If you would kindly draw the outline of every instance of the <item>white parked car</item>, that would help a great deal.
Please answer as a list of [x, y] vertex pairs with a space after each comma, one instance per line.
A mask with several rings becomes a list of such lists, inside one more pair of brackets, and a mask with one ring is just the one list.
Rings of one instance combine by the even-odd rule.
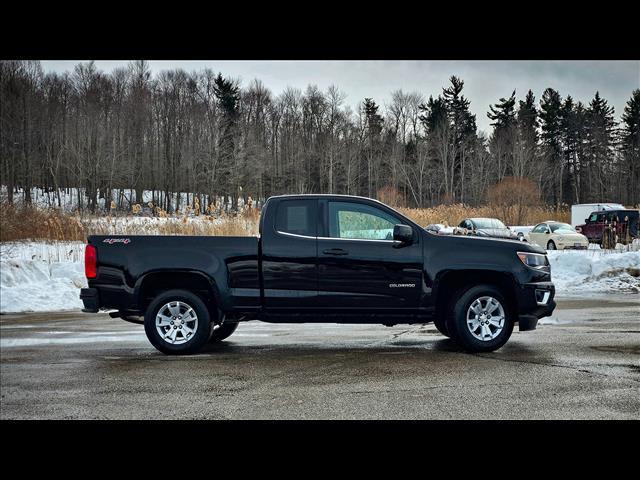
[[537, 224], [526, 236], [527, 241], [534, 243], [548, 250], [583, 249], [587, 249], [589, 244], [587, 237], [579, 233], [570, 225], [566, 223], [554, 221], [547, 221]]
[[517, 236], [519, 240], [524, 241], [526, 240], [526, 236], [533, 228], [533, 226], [509, 226], [509, 229], [516, 233]]
[[451, 235], [455, 234], [455, 227], [450, 227], [443, 224], [430, 224], [425, 227], [426, 230], [432, 233], [439, 235]]

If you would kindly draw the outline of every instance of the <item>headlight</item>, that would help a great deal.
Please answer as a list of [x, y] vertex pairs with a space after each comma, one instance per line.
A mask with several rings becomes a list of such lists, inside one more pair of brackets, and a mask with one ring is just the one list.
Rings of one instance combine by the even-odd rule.
[[517, 252], [518, 257], [522, 262], [522, 263], [531, 268], [548, 272], [550, 271], [550, 267], [547, 256], [543, 254], [532, 253], [528, 252]]

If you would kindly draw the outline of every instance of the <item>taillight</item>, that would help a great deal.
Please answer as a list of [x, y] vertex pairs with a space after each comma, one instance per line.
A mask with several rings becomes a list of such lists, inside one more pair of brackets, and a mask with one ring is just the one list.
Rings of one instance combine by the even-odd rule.
[[97, 252], [95, 246], [91, 245], [87, 245], [85, 249], [85, 274], [88, 279], [96, 278], [97, 274]]

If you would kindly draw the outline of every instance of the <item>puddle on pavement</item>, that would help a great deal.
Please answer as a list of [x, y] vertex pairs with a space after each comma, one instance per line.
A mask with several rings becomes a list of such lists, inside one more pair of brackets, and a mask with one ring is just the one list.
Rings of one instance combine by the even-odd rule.
[[[597, 351], [609, 353], [618, 353], [625, 354], [632, 353], [630, 354], [640, 355], [640, 344], [638, 345], [622, 345], [600, 346], [591, 346], [590, 348]], [[640, 362], [636, 367], [640, 368]]]

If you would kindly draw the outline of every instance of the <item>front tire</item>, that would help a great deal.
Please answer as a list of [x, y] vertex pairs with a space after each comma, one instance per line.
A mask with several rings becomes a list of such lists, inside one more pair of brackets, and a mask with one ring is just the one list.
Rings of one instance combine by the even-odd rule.
[[499, 289], [491, 285], [478, 285], [467, 290], [459, 296], [454, 305], [450, 320], [447, 325], [452, 337], [466, 350], [470, 352], [489, 352], [497, 350], [505, 344], [511, 336], [514, 326], [514, 315], [506, 299]]
[[438, 316], [434, 321], [434, 324], [436, 328], [440, 333], [446, 337], [450, 338], [450, 334], [447, 327], [446, 322], [446, 318]]
[[187, 290], [171, 290], [159, 294], [149, 305], [145, 313], [144, 324], [146, 335], [153, 346], [163, 353], [171, 355], [178, 354], [193, 354], [200, 350], [208, 341], [211, 333], [211, 321], [209, 311], [201, 298]]

